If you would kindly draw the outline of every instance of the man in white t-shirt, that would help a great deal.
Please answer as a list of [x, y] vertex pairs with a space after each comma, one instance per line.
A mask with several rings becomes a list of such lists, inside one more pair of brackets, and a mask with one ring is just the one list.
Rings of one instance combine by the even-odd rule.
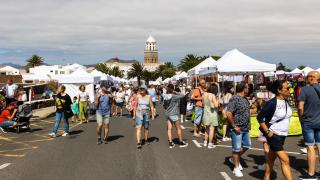
[[10, 104], [11, 102], [15, 102], [16, 100], [15, 98], [18, 87], [16, 84], [14, 84], [12, 79], [8, 79], [7, 83], [4, 87], [3, 90], [4, 90], [6, 95], [5, 96], [6, 104]]

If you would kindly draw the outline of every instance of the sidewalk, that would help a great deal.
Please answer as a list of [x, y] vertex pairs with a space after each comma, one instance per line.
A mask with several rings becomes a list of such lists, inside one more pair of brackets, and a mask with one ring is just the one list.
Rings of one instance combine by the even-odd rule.
[[50, 106], [52, 107], [49, 107], [33, 110], [33, 115], [31, 119], [32, 120], [38, 120], [45, 119], [51, 116], [55, 113], [55, 106]]

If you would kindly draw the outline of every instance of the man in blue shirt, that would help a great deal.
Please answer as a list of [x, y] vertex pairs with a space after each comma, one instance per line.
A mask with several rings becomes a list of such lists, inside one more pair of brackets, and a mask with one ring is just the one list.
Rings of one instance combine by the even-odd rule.
[[[110, 102], [110, 98], [112, 98], [112, 96], [110, 92], [108, 92], [106, 87], [102, 85], [96, 97], [95, 101], [95, 105], [97, 108], [96, 113], [97, 123], [97, 127], [96, 132], [97, 130], [98, 139], [97, 143], [98, 145], [104, 142], [105, 144], [109, 143], [107, 141], [109, 130], [110, 113], [111, 107]], [[103, 125], [104, 127], [104, 137], [102, 142], [101, 136], [101, 132]]]
[[309, 173], [299, 179], [318, 179], [315, 175], [315, 166], [316, 156], [315, 152], [314, 145], [316, 145], [319, 152], [320, 152], [320, 86], [319, 81], [320, 75], [318, 71], [312, 71], [308, 74], [307, 78], [309, 85], [302, 88], [301, 92], [298, 98], [299, 103], [298, 108], [299, 117], [301, 122], [303, 135], [305, 144], [307, 147], [307, 156], [309, 168], [308, 172]]

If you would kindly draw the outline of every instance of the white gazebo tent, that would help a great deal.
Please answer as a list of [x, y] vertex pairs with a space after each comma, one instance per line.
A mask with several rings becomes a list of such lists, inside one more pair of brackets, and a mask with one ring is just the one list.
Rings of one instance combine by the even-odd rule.
[[91, 75], [100, 77], [100, 80], [110, 80], [111, 81], [112, 80], [109, 75], [106, 74], [101, 72], [102, 71], [99, 71], [95, 69], [96, 70], [94, 70], [90, 73]]
[[94, 84], [98, 83], [100, 81], [100, 77], [99, 76], [95, 76], [90, 74], [85, 70], [81, 68], [78, 68], [76, 71], [69, 75], [62, 75], [57, 77], [59, 84], [61, 84], [65, 85], [66, 89], [66, 93], [68, 93], [71, 98], [72, 98], [78, 94], [80, 85], [85, 85], [86, 89], [86, 93], [87, 91], [89, 93], [89, 97], [91, 102], [94, 102], [95, 95], [94, 88]]
[[313, 71], [315, 70], [311, 68], [307, 66], [308, 67], [306, 67], [303, 69], [302, 69], [304, 77], [305, 75], [306, 77], [308, 73], [312, 71]]
[[210, 57], [206, 59], [200, 63], [196, 66], [189, 70], [188, 73], [189, 77], [191, 75], [199, 75], [199, 71], [205, 69], [209, 69], [213, 71], [217, 66], [217, 61], [215, 60], [211, 57]]
[[297, 68], [296, 68], [289, 73], [293, 74], [303, 74], [303, 71]]
[[221, 74], [241, 74], [248, 73], [265, 72], [276, 71], [276, 66], [275, 64], [271, 64], [259, 61], [248, 56], [242, 53], [236, 49], [229, 51], [222, 57], [218, 60], [217, 69], [218, 73]]
[[317, 71], [320, 72], [320, 68], [318, 68]]

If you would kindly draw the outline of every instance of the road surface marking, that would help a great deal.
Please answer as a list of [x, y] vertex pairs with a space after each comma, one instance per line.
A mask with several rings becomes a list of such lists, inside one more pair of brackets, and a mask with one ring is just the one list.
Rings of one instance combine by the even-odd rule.
[[27, 148], [13, 149], [8, 150], [4, 150], [0, 151], [0, 153], [12, 151], [20, 151], [32, 149], [36, 149], [39, 147], [37, 146], [33, 146], [35, 147]]
[[32, 124], [29, 126], [34, 126], [42, 128], [44, 127], [36, 124]]
[[0, 166], [0, 170], [1, 170], [9, 166], [10, 165], [12, 164], [10, 163], [6, 163]]
[[[296, 152], [285, 151], [289, 154], [302, 155], [307, 155], [302, 153]], [[232, 146], [228, 145], [215, 145], [218, 147], [223, 147], [232, 148]], [[263, 151], [265, 150], [258, 148], [250, 148], [250, 150]]]
[[183, 130], [186, 129], [183, 125], [180, 125]]
[[0, 154], [0, 156], [13, 157], [24, 157], [25, 155], [9, 154]]
[[197, 140], [192, 140], [195, 145], [199, 148], [203, 147], [200, 145], [200, 142], [199, 144]]
[[0, 140], [10, 141], [14, 141], [9, 138], [5, 138], [7, 137], [0, 136]]
[[229, 175], [225, 172], [220, 172], [220, 173], [224, 178], [226, 180], [232, 180]]

